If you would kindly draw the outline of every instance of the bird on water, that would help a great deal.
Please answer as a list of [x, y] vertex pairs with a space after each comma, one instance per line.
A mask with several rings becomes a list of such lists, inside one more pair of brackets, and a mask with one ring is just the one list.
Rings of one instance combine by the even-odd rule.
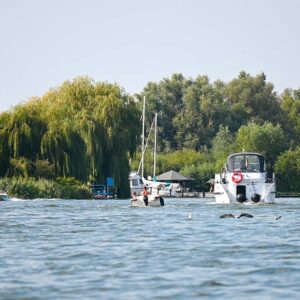
[[274, 220], [278, 220], [282, 217], [279, 215], [275, 214], [273, 218]]
[[246, 213], [236, 214], [236, 215], [229, 213], [226, 214], [222, 215], [221, 214], [220, 218], [238, 218], [238, 219], [243, 217], [252, 218], [253, 218], [253, 215]]

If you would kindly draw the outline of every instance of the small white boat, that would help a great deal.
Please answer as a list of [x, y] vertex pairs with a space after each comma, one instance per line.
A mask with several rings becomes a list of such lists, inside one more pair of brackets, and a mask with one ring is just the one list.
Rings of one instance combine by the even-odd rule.
[[148, 207], [146, 206], [153, 207], [157, 207], [164, 206], [164, 199], [159, 195], [148, 195], [148, 203], [146, 204], [144, 200], [144, 196], [142, 195], [138, 196], [135, 196], [137, 197], [131, 199], [131, 206], [134, 207]]
[[10, 201], [10, 199], [7, 194], [7, 193], [0, 191], [0, 201]]
[[229, 156], [223, 172], [215, 175], [214, 190], [214, 196], [217, 203], [259, 203], [274, 203], [275, 199], [276, 187], [275, 177], [273, 173], [273, 179], [267, 178], [266, 163], [262, 154], [250, 152], [243, 152], [241, 153], [236, 153]]
[[[138, 207], [144, 207], [148, 206], [153, 207], [157, 207], [164, 206], [164, 200], [160, 194], [160, 191], [165, 187], [166, 183], [149, 180], [144, 179], [144, 156], [149, 136], [145, 146], [145, 104], [146, 100], [144, 96], [143, 104], [143, 108], [142, 125], [143, 125], [142, 132], [142, 155], [139, 167], [137, 172], [131, 172], [129, 175], [129, 182], [131, 194], [133, 196], [131, 200], [131, 206]], [[153, 125], [155, 129], [154, 138], [155, 139], [154, 148], [153, 177], [155, 176], [156, 160], [156, 146], [157, 124], [157, 114], [156, 112], [149, 133], [150, 136]], [[148, 196], [148, 201], [144, 202], [144, 197], [142, 194], [145, 186], [150, 193]], [[138, 174], [141, 169], [141, 175]]]

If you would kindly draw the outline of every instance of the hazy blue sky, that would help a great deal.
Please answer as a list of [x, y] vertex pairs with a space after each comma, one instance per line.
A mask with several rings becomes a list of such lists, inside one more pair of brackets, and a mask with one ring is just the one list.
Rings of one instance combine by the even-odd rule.
[[71, 79], [79, 75], [87, 75], [98, 81], [118, 82], [129, 93], [140, 92], [148, 81], [158, 81], [176, 72], [181, 72], [186, 78], [207, 74], [212, 81], [219, 79], [227, 82], [238, 76], [240, 71], [244, 70], [254, 75], [265, 71], [268, 80], [274, 83], [276, 91], [280, 92], [287, 87], [300, 88], [300, 0], [185, 0], [181, 1], [171, 0], [72, 0], [0, 0], [0, 112], [33, 96], [41, 96], [51, 87], [55, 87], [67, 79]]

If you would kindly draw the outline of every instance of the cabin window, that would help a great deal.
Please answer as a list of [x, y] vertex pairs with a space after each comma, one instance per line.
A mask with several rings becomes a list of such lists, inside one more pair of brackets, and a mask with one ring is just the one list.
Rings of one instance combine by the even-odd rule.
[[230, 157], [228, 161], [227, 166], [229, 172], [239, 171], [253, 173], [260, 172], [264, 172], [264, 160], [262, 156], [251, 154], [242, 154], [240, 155], [235, 155]]
[[138, 186], [139, 184], [138, 183], [138, 179], [132, 179], [132, 186]]

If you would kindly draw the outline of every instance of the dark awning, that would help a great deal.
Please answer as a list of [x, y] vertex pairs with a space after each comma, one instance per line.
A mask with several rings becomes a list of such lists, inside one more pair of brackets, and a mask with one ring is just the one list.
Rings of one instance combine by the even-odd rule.
[[215, 179], [210, 179], [206, 182], [209, 184], [214, 184], [215, 183]]
[[171, 170], [156, 177], [157, 180], [160, 181], [188, 181], [195, 180], [195, 179], [188, 177], [186, 177], [182, 175], [175, 171]]

